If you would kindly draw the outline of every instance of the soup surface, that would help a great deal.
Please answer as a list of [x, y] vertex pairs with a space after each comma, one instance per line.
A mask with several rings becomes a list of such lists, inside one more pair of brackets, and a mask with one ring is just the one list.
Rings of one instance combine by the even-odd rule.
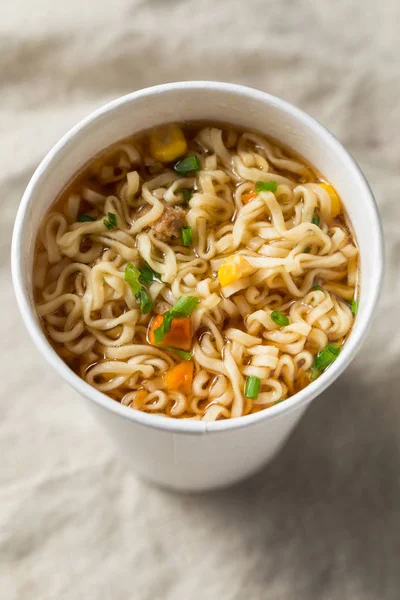
[[265, 136], [220, 124], [190, 123], [168, 125], [140, 133], [114, 145], [95, 158], [61, 195], [44, 218], [37, 242], [34, 272], [36, 308], [49, 341], [69, 366], [92, 386], [133, 409], [179, 418], [214, 420], [247, 415], [281, 402], [311, 383], [335, 360], [351, 329], [357, 308], [358, 251], [338, 194], [305, 161]]

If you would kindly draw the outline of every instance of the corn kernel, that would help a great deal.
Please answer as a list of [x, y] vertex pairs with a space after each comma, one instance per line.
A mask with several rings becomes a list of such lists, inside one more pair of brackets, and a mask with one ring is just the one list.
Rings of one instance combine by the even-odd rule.
[[341, 203], [339, 198], [336, 192], [333, 187], [329, 184], [325, 183], [320, 183], [319, 185], [325, 189], [328, 193], [331, 199], [331, 213], [332, 217], [334, 217], [338, 216], [341, 211]]
[[181, 129], [175, 124], [155, 129], [150, 136], [150, 152], [154, 159], [167, 163], [174, 160], [185, 153], [187, 149], [187, 142]]
[[239, 279], [252, 273], [254, 270], [253, 268], [243, 256], [239, 254], [234, 254], [227, 259], [220, 267], [218, 271], [218, 278], [221, 286], [226, 286], [236, 282]]

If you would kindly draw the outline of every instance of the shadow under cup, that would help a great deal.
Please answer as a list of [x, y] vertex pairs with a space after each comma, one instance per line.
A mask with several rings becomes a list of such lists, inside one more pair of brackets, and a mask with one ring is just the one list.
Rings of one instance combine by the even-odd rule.
[[[121, 455], [129, 461], [138, 474], [156, 483], [183, 491], [200, 491], [229, 485], [257, 471], [279, 451], [310, 402], [332, 383], [355, 356], [368, 329], [378, 297], [383, 269], [383, 247], [380, 220], [372, 193], [357, 164], [331, 133], [309, 116], [284, 101], [257, 90], [235, 85], [215, 82], [184, 82], [158, 86], [135, 92], [114, 101], [88, 116], [62, 138], [44, 159], [33, 176], [22, 199], [15, 225], [12, 249], [12, 271], [17, 300], [25, 323], [36, 345], [49, 362], [85, 399], [88, 405], [119, 447]], [[266, 134], [299, 153], [330, 181], [338, 191], [353, 225], [361, 256], [361, 290], [358, 314], [351, 334], [337, 360], [322, 376], [296, 395], [275, 406], [252, 415], [213, 423], [168, 418], [136, 411], [119, 404], [90, 386], [72, 372], [51, 347], [42, 331], [34, 308], [32, 288], [32, 274], [35, 240], [43, 216], [65, 186], [88, 161], [101, 150], [121, 139], [147, 128], [169, 122], [185, 121], [204, 120], [226, 122]]]

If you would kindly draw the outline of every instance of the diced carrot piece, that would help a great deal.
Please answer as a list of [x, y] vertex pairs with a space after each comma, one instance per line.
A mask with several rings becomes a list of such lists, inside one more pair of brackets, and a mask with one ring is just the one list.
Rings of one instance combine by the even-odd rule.
[[164, 380], [166, 387], [169, 391], [182, 391], [187, 394], [191, 392], [193, 377], [194, 369], [194, 365], [193, 361], [184, 361], [170, 369], [165, 373]]
[[169, 332], [165, 334], [163, 341], [163, 345], [188, 351], [192, 348], [192, 323], [190, 317], [185, 317], [183, 318], [174, 318], [171, 323], [171, 328]]
[[151, 344], [163, 347], [170, 347], [188, 351], [192, 348], [192, 326], [190, 317], [176, 318], [172, 319], [170, 331], [164, 334], [164, 338], [160, 343], [156, 344], [154, 332], [157, 328], [161, 326], [163, 322], [163, 315], [157, 315], [152, 321], [150, 325], [148, 337]]
[[148, 332], [148, 337], [149, 341], [152, 345], [156, 345], [154, 333], [155, 330], [162, 325], [163, 321], [163, 315], [156, 315], [152, 320], [149, 327]]
[[243, 194], [241, 197], [242, 201], [242, 203], [245, 205], [258, 195], [257, 194], [255, 191], [254, 191]]

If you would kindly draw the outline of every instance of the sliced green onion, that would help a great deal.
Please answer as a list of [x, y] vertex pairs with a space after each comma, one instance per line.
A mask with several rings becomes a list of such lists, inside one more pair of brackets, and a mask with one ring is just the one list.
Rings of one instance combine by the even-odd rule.
[[161, 281], [161, 275], [152, 269], [152, 268], [146, 261], [144, 265], [144, 266], [140, 268], [140, 282], [144, 285], [149, 285], [154, 281]]
[[160, 275], [153, 270], [147, 263], [140, 270], [129, 262], [125, 269], [124, 279], [129, 285], [138, 303], [139, 303], [142, 314], [147, 314], [153, 309], [153, 303], [147, 291], [142, 284], [149, 285], [155, 278], [159, 279]]
[[179, 174], [184, 175], [196, 172], [201, 170], [200, 161], [196, 155], [190, 155], [178, 161], [174, 166], [174, 170]]
[[310, 253], [311, 251], [311, 247], [307, 246], [309, 247], [307, 247], [302, 251], [305, 253]]
[[192, 353], [178, 349], [170, 347], [166, 347], [163, 349], [173, 352], [178, 356], [184, 360], [190, 360], [192, 357]]
[[285, 326], [289, 324], [289, 318], [277, 310], [273, 310], [271, 314], [271, 318], [275, 324], [279, 325], [280, 326]]
[[245, 392], [245, 397], [248, 398], [252, 399], [256, 399], [258, 395], [261, 381], [259, 377], [253, 376], [249, 376], [246, 381]]
[[278, 187], [278, 183], [274, 181], [265, 182], [261, 181], [257, 181], [255, 184], [255, 191], [258, 193], [265, 191], [270, 191], [274, 193], [275, 193]]
[[190, 315], [193, 310], [199, 302], [199, 298], [192, 296], [181, 296], [173, 307], [167, 312], [171, 312], [173, 315], [173, 317], [186, 317]]
[[160, 343], [163, 339], [165, 334], [169, 332], [173, 318], [181, 318], [188, 317], [199, 302], [199, 298], [192, 296], [182, 296], [170, 310], [165, 312], [163, 316], [163, 323], [154, 331], [155, 341], [156, 343]]
[[314, 286], [313, 286], [315, 290], [322, 291], [322, 289], [320, 285], [318, 284], [314, 284]]
[[166, 311], [163, 316], [163, 324], [160, 326], [163, 327], [164, 333], [168, 333], [170, 331], [171, 325], [173, 318], [173, 316], [170, 309], [170, 311]]
[[92, 217], [88, 215], [84, 214], [79, 214], [77, 218], [77, 222], [92, 222], [97, 220]]
[[183, 227], [182, 230], [182, 241], [184, 246], [191, 246], [193, 241], [193, 235], [192, 228], [190, 227]]
[[142, 313], [142, 314], [146, 314], [150, 312], [151, 311], [153, 307], [153, 303], [147, 291], [143, 288], [142, 288], [135, 296], [140, 305], [140, 309]]
[[193, 194], [193, 190], [189, 189], [181, 189], [180, 191], [183, 197], [185, 203], [188, 203], [191, 198]]
[[140, 272], [137, 268], [130, 263], [128, 263], [125, 269], [124, 278], [129, 285], [131, 289], [133, 294], [137, 294], [142, 288], [140, 281], [139, 283]]
[[105, 218], [103, 222], [107, 229], [111, 230], [115, 227], [117, 226], [117, 219], [116, 214], [109, 212], [108, 213], [108, 220], [106, 219]]
[[330, 366], [339, 355], [342, 348], [337, 344], [327, 344], [318, 354], [314, 360], [312, 367], [311, 378], [314, 379], [329, 366]]
[[169, 311], [168, 311], [164, 313], [163, 317], [163, 321], [160, 326], [156, 329], [154, 331], [154, 336], [156, 344], [160, 343], [163, 339], [165, 334], [169, 332], [171, 327], [172, 319], [173, 318]]
[[314, 224], [318, 226], [319, 228], [320, 224], [320, 216], [316, 215], [315, 214], [312, 218], [312, 224]]
[[154, 330], [154, 337], [156, 344], [158, 344], [163, 340], [164, 336], [164, 328], [163, 323], [161, 326]]
[[355, 314], [356, 316], [358, 309], [358, 300], [353, 299], [351, 305], [351, 310], [354, 316]]
[[311, 368], [310, 378], [312, 382], [314, 380], [322, 373], [315, 367], [314, 363]]

